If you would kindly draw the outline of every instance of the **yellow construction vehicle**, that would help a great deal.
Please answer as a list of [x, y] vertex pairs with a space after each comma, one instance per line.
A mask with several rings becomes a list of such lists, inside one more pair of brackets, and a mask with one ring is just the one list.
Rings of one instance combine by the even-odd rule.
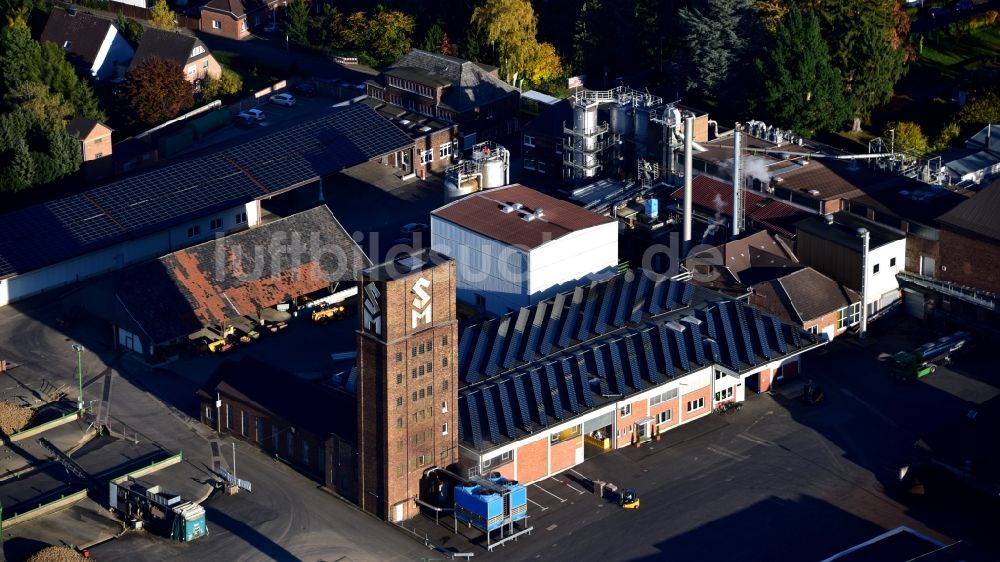
[[311, 315], [311, 321], [318, 323], [325, 323], [331, 320], [342, 320], [348, 316], [347, 309], [342, 305], [334, 305], [313, 311]]
[[233, 345], [224, 339], [218, 339], [209, 343], [208, 346], [209, 351], [215, 353], [228, 351]]
[[635, 489], [629, 488], [625, 488], [621, 493], [619, 500], [619, 504], [626, 509], [638, 509], [640, 505], [640, 499]]

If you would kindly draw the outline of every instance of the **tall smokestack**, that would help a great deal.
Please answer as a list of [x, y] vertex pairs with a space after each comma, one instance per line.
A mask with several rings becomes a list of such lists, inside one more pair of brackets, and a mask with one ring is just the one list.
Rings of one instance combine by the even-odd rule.
[[744, 182], [742, 151], [742, 133], [737, 122], [734, 137], [733, 184], [732, 199], [733, 197], [732, 210], [732, 234], [735, 239], [740, 235], [742, 223], [741, 219], [743, 203], [742, 196], [743, 180]]
[[684, 251], [687, 251], [692, 238], [692, 175], [693, 131], [694, 117], [690, 115], [685, 118], [684, 141], [684, 190], [683, 213], [683, 241], [685, 245]]

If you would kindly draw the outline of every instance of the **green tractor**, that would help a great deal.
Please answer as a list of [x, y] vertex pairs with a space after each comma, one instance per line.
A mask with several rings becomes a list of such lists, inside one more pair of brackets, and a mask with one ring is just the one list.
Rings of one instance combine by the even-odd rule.
[[936, 369], [936, 363], [946, 363], [950, 361], [950, 354], [965, 346], [971, 339], [971, 335], [967, 332], [957, 332], [950, 336], [946, 336], [932, 342], [923, 345], [911, 352], [900, 351], [892, 356], [893, 362], [891, 369], [891, 375], [898, 380], [907, 381], [913, 381], [933, 373]]

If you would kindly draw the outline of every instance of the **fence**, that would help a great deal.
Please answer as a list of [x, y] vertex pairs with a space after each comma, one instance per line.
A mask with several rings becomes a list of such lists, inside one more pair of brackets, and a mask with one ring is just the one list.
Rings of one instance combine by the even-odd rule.
[[9, 436], [10, 442], [17, 442], [31, 437], [53, 428], [72, 422], [80, 418], [80, 411], [75, 411], [61, 417], [15, 433]]
[[144, 476], [179, 463], [183, 460], [183, 451], [160, 461], [156, 461], [145, 467], [137, 469], [119, 477], [113, 478], [111, 482], [118, 483], [130, 478], [135, 478]]
[[[108, 6], [106, 11], [116, 14], [120, 13], [127, 17], [134, 19], [146, 20], [150, 20], [150, 9], [137, 6], [113, 1], [109, 1]], [[175, 13], [175, 20], [178, 27], [196, 30], [200, 30], [200, 20], [183, 14]]]
[[40, 504], [37, 508], [21, 513], [16, 513], [12, 516], [0, 519], [0, 524], [5, 528], [28, 521], [35, 518], [52, 512], [75, 503], [87, 497], [88, 490], [84, 489], [71, 494], [60, 496], [60, 498], [46, 504]]

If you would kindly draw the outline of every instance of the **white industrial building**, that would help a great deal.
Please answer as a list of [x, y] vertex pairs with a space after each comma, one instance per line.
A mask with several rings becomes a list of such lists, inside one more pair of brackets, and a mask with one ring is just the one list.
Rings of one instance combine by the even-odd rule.
[[604, 278], [614, 271], [618, 261], [618, 225], [615, 220], [548, 196], [524, 186], [514, 185], [473, 194], [433, 211], [431, 215], [431, 246], [435, 250], [455, 258], [457, 264], [458, 298], [478, 306], [493, 314], [500, 314], [534, 304], [559, 292], [593, 279]]

